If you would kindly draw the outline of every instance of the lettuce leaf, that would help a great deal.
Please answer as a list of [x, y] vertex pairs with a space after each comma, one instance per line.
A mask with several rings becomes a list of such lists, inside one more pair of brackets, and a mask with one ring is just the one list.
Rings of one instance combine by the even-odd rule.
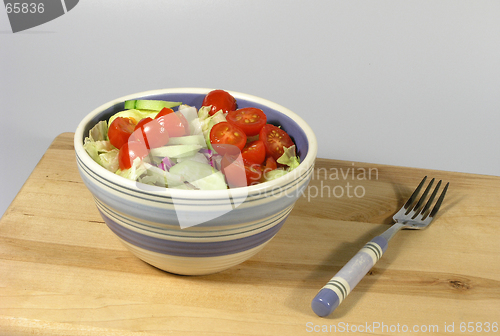
[[118, 169], [115, 173], [121, 176], [134, 181], [138, 181], [139, 177], [141, 177], [142, 174], [146, 172], [147, 168], [142, 160], [138, 157], [136, 157], [132, 163], [132, 164], [131, 168], [123, 170]]
[[270, 181], [283, 176], [288, 173], [288, 171], [282, 168], [278, 168], [267, 172], [264, 172], [264, 176], [265, 181]]
[[118, 157], [119, 150], [112, 146], [108, 139], [107, 132], [108, 130], [106, 121], [99, 121], [89, 132], [89, 136], [84, 139], [84, 148], [93, 160], [108, 170], [114, 173], [117, 171], [119, 166]]
[[110, 171], [114, 173], [119, 169], [119, 162], [118, 158], [119, 150], [115, 148], [111, 149], [113, 150], [99, 154], [100, 164], [105, 168]]
[[104, 121], [99, 121], [89, 132], [89, 137], [91, 141], [104, 141], [109, 140], [108, 137], [108, 130], [107, 123], [104, 119]]
[[287, 171], [290, 171], [294, 169], [299, 166], [300, 162], [300, 158], [296, 155], [296, 149], [295, 145], [293, 145], [289, 147], [288, 148], [284, 147], [284, 152], [282, 156], [277, 159], [277, 163], [279, 163], [288, 166]]

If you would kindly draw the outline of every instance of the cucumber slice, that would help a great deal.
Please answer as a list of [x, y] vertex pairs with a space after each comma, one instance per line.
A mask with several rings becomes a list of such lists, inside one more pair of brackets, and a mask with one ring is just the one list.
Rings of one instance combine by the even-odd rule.
[[200, 179], [202, 179], [210, 175], [214, 174], [215, 170], [208, 164], [187, 160], [189, 161], [183, 161], [175, 165], [170, 168], [169, 173], [177, 175], [182, 176], [182, 178], [191, 183]]
[[124, 108], [127, 109], [135, 109], [136, 100], [128, 100], [130, 101], [125, 101]]
[[225, 181], [224, 175], [219, 171], [216, 172], [205, 177], [191, 182], [190, 183], [201, 190], [220, 190], [227, 189], [227, 185]]
[[206, 143], [204, 138], [202, 134], [197, 134], [199, 135], [191, 135], [187, 136], [173, 137], [169, 139], [168, 146], [173, 145], [199, 145], [203, 147], [206, 147]]
[[203, 147], [200, 145], [195, 144], [191, 145], [179, 145], [165, 146], [151, 149], [150, 153], [154, 156], [174, 158], [181, 158], [191, 156], [197, 152]]
[[194, 155], [181, 158], [179, 158], [177, 159], [177, 163], [187, 160], [195, 161], [200, 162], [206, 164], [210, 164], [210, 163], [206, 156], [203, 154], [199, 152], [198, 152], [194, 154]]
[[130, 101], [125, 101], [125, 109], [134, 109], [145, 110], [160, 111], [164, 108], [170, 108], [178, 106], [182, 104], [181, 102], [176, 102], [157, 100], [128, 100]]

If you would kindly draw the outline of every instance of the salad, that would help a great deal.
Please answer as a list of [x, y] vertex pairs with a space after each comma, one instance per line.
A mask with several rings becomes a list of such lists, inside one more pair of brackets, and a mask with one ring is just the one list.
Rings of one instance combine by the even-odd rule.
[[154, 100], [130, 100], [125, 102], [124, 110], [113, 115], [107, 120], [100, 121], [89, 131], [89, 135], [84, 140], [84, 148], [94, 161], [113, 173], [134, 181], [157, 186], [180, 189], [211, 190], [242, 187], [269, 181], [284, 175], [297, 167], [300, 162], [294, 142], [282, 128], [267, 123], [267, 117], [261, 109], [250, 107], [238, 109], [236, 99], [224, 90], [213, 90], [206, 95], [200, 109], [178, 102]]

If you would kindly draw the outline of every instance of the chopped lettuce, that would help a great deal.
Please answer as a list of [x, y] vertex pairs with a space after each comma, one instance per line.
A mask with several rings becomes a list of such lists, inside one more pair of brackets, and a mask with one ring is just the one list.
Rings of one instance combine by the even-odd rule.
[[198, 111], [198, 117], [200, 121], [203, 121], [209, 117], [209, 113], [211, 108], [208, 106], [209, 107], [204, 106], [206, 107], [201, 107]]
[[108, 131], [107, 122], [105, 121], [99, 121], [89, 132], [89, 136], [90, 140], [95, 141], [104, 141], [108, 140], [108, 134], [107, 136]]
[[99, 121], [89, 132], [89, 136], [84, 139], [84, 147], [88, 154], [99, 164], [108, 170], [114, 173], [119, 168], [118, 157], [118, 150], [109, 142], [107, 134], [107, 125], [106, 121]]
[[204, 133], [206, 132], [210, 133], [211, 128], [216, 124], [218, 123], [227, 121], [225, 116], [223, 112], [219, 111], [214, 114], [215, 115], [209, 116], [205, 119], [202, 119], [202, 129]]
[[100, 163], [99, 156], [99, 154], [111, 151], [114, 147], [108, 142], [110, 141], [93, 141], [89, 138], [91, 137], [86, 137], [84, 141], [84, 145], [83, 146], [87, 152], [96, 162]]
[[168, 185], [167, 182], [165, 172], [159, 168], [156, 167], [145, 163], [144, 164], [146, 168], [146, 172], [139, 177], [137, 181], [143, 183], [156, 186], [165, 187]]
[[[119, 112], [112, 116], [108, 122], [100, 121], [89, 132], [89, 136], [84, 139], [84, 148], [95, 161], [108, 170], [128, 179], [150, 185], [177, 189], [198, 190], [218, 190], [228, 188], [224, 175], [221, 170], [221, 156], [214, 151], [210, 141], [210, 131], [215, 124], [227, 121], [222, 109], [211, 116], [209, 114], [211, 107], [202, 107], [197, 111], [195, 107], [181, 105], [176, 113], [183, 115], [189, 124], [190, 135], [169, 138], [169, 142], [164, 146], [151, 149], [148, 156], [143, 160], [136, 158], [129, 169], [120, 170], [118, 158], [119, 150], [109, 143], [108, 133], [109, 125], [118, 117], [126, 117], [138, 122], [145, 117], [155, 118], [158, 111], [134, 109], [134, 108]], [[294, 145], [284, 149], [283, 155], [276, 160], [280, 167], [271, 171], [265, 171], [262, 181], [270, 181], [280, 177], [299, 166], [301, 160], [296, 154], [296, 147]], [[250, 141], [258, 140], [258, 135], [246, 139]]]
[[185, 118], [188, 122], [189, 125], [190, 135], [201, 134], [201, 129], [199, 126], [199, 122], [197, 122], [198, 116], [197, 109], [188, 105], [181, 105], [178, 110]]
[[93, 141], [88, 137], [86, 137], [83, 145], [84, 148], [92, 159], [98, 163], [99, 163], [99, 153], [96, 144], [97, 143]]
[[293, 145], [289, 147], [288, 148], [284, 147], [284, 152], [282, 156], [281, 156], [277, 159], [277, 163], [279, 163], [288, 166], [287, 172], [288, 171], [290, 171], [294, 169], [299, 166], [300, 162], [300, 158], [296, 155], [296, 149], [295, 145]]
[[119, 162], [118, 158], [119, 150], [115, 148], [111, 149], [113, 150], [99, 154], [100, 162], [101, 165], [108, 170], [114, 173], [115, 172], [119, 169]]
[[281, 168], [281, 167], [273, 170], [264, 172], [264, 176], [263, 177], [265, 181], [270, 181], [283, 176], [289, 172], [297, 167], [300, 163], [300, 158], [296, 154], [296, 149], [294, 144], [288, 148], [284, 147], [284, 154], [277, 159], [277, 162], [288, 167]]
[[135, 181], [137, 181], [141, 175], [147, 171], [147, 168], [144, 162], [138, 157], [136, 157], [132, 163], [132, 164], [131, 168], [123, 170], [119, 170], [115, 173], [117, 174], [128, 179]]
[[184, 184], [181, 177], [176, 175], [171, 174], [167, 171], [165, 171], [148, 163], [144, 162], [142, 163], [146, 169], [144, 173], [136, 181], [143, 183], [163, 187], [171, 187]]
[[270, 171], [264, 172], [264, 177], [265, 181], [270, 181], [283, 176], [289, 172], [285, 169], [279, 168], [275, 169]]

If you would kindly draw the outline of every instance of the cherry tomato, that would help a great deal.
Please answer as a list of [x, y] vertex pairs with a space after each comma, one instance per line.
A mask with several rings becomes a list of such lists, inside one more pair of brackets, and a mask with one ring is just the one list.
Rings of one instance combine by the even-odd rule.
[[272, 156], [270, 156], [266, 158], [266, 163], [265, 161], [264, 169], [270, 171], [276, 169], [277, 169], [277, 163]]
[[208, 115], [212, 115], [221, 110], [225, 113], [231, 111], [236, 110], [237, 106], [236, 103], [236, 99], [232, 95], [227, 92], [223, 90], [213, 90], [206, 95], [202, 103], [202, 106], [211, 106], [211, 109]]
[[156, 115], [155, 119], [157, 119], [162, 116], [172, 113], [174, 113], [174, 111], [170, 108], [164, 108]]
[[176, 113], [171, 113], [164, 115], [157, 118], [156, 119], [160, 125], [164, 127], [170, 137], [176, 137], [183, 136], [188, 134], [188, 127], [187, 120], [183, 116], [181, 117]]
[[137, 124], [135, 129], [131, 136], [130, 140], [135, 141], [144, 142], [148, 149], [155, 148], [163, 146], [167, 144], [169, 140], [169, 134], [163, 125], [161, 125], [158, 119], [152, 119], [148, 117], [143, 119]]
[[261, 180], [262, 174], [262, 168], [260, 164], [250, 163], [245, 163], [241, 155], [225, 154], [221, 161], [222, 171], [230, 188], [250, 186], [250, 185], [257, 184]]
[[109, 126], [108, 135], [110, 143], [115, 147], [119, 149], [127, 142], [135, 127], [134, 121], [128, 118], [121, 117], [117, 117]]
[[[231, 124], [227, 122], [220, 122], [213, 126], [210, 132], [210, 140], [213, 145], [221, 144], [233, 145], [239, 148], [240, 152], [244, 148], [247, 138], [244, 132], [238, 127]], [[219, 154], [224, 155], [225, 150], [222, 153], [218, 152]]]
[[262, 168], [263, 172], [261, 182], [265, 182], [265, 181], [267, 178], [267, 173], [275, 169], [277, 169], [277, 164], [273, 157], [272, 156], [268, 156], [265, 161], [265, 163]]
[[256, 140], [245, 145], [245, 146], [242, 151], [242, 156], [245, 163], [250, 163], [261, 164], [264, 162], [266, 155], [266, 149], [264, 143], [260, 140]]
[[245, 171], [247, 183], [248, 186], [252, 185], [257, 184], [259, 183], [263, 174], [262, 167], [260, 164], [252, 164], [250, 165], [245, 165]]
[[251, 136], [259, 134], [259, 133], [262, 128], [267, 122], [267, 117], [261, 109], [250, 107], [228, 112], [226, 119], [229, 122], [239, 127], [244, 131], [247, 136]]
[[230, 188], [243, 187], [247, 186], [246, 170], [241, 155], [242, 154], [236, 155], [225, 153], [221, 161], [221, 169], [223, 173]]
[[119, 166], [121, 170], [132, 168], [131, 167], [134, 159], [138, 157], [142, 159], [147, 156], [149, 152], [144, 143], [135, 141], [126, 142], [120, 149], [118, 154]]
[[135, 125], [134, 131], [142, 127], [149, 122], [153, 120], [152, 118], [148, 117], [146, 118], [144, 118], [140, 120], [137, 124], [138, 125]]
[[283, 146], [287, 148], [294, 144], [289, 135], [283, 130], [275, 126], [270, 124], [266, 124], [261, 130], [259, 134], [259, 139], [263, 141], [266, 148], [267, 155], [272, 156], [276, 161], [284, 152]]

